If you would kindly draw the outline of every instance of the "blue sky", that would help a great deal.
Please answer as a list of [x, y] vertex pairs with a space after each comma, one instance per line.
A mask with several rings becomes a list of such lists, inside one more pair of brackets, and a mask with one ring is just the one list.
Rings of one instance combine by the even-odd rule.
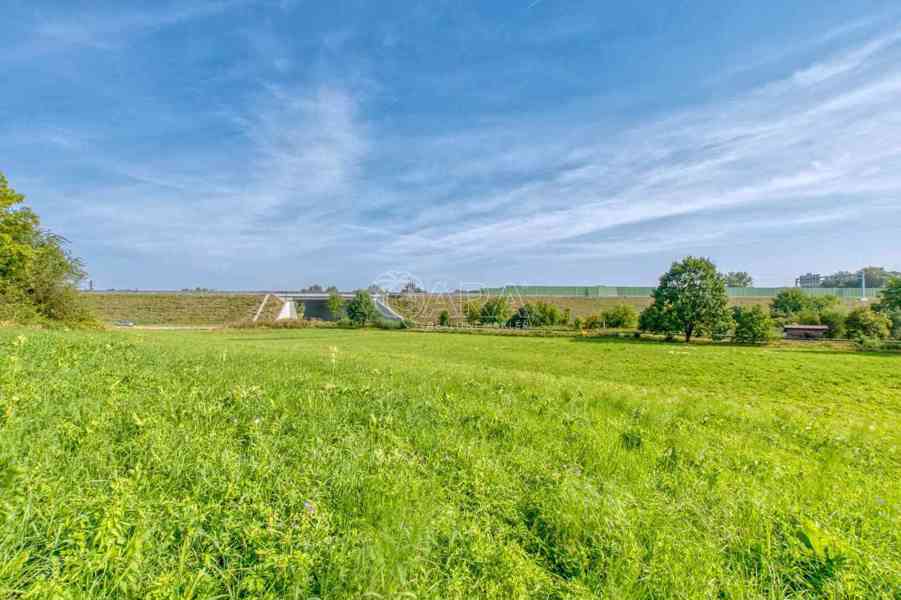
[[205, 0], [174, 2], [50, 2], [13, 0], [4, 7], [4, 93], [0, 95], [0, 168], [52, 229], [68, 237], [99, 288], [285, 289], [317, 282], [353, 288], [401, 271], [436, 289], [478, 284], [652, 284], [671, 261], [687, 254], [711, 256], [723, 270], [748, 270], [759, 284], [789, 284], [802, 271], [828, 272], [874, 264], [901, 269], [901, 11], [895, 2], [817, 2], [683, 1], [634, 3], [587, 0], [344, 2]]

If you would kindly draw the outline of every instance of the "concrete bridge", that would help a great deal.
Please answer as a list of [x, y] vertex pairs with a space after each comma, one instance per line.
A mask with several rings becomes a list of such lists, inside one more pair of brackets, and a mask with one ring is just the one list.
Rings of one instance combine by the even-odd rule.
[[[282, 301], [283, 305], [276, 320], [298, 320], [297, 304], [302, 303], [304, 307], [304, 317], [325, 320], [335, 320], [328, 308], [327, 303], [330, 293], [317, 293], [281, 291], [270, 294]], [[381, 319], [389, 321], [401, 321], [404, 319], [388, 305], [386, 296], [382, 294], [370, 294]], [[346, 302], [354, 298], [355, 293], [342, 292], [337, 294]], [[262, 304], [258, 313], [262, 313]]]

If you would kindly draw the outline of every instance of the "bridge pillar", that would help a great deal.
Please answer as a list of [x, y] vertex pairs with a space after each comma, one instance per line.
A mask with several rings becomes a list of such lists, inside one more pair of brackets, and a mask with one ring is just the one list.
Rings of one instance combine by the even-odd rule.
[[297, 320], [298, 318], [296, 307], [296, 304], [294, 300], [286, 300], [283, 305], [276, 319], [277, 321], [284, 320]]

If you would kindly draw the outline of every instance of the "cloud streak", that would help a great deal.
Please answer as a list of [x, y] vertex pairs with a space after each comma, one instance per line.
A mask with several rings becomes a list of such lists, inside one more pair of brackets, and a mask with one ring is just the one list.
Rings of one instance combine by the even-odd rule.
[[[527, 144], [503, 148], [502, 155], [538, 157], [522, 164], [526, 172], [542, 161], [547, 172], [530, 182], [475, 196], [463, 195], [439, 206], [423, 209], [429, 223], [401, 236], [386, 248], [399, 257], [434, 253], [457, 258], [500, 252], [516, 252], [557, 245], [572, 239], [656, 220], [758, 205], [778, 200], [790, 221], [792, 212], [852, 199], [859, 208], [901, 191], [901, 71], [898, 67], [898, 35], [890, 35], [724, 104], [709, 106], [650, 123], [600, 143], [560, 144], [558, 131], [530, 130]], [[494, 162], [496, 149], [488, 156], [460, 156], [450, 172], [460, 174]], [[637, 240], [631, 251], [643, 252], [643, 241]], [[427, 189], [432, 179], [426, 174], [419, 185]], [[628, 252], [628, 246], [617, 240], [618, 252]], [[486, 206], [495, 209], [490, 215], [480, 214]], [[603, 241], [593, 245], [603, 254]], [[495, 173], [503, 172], [503, 166], [494, 164]]]

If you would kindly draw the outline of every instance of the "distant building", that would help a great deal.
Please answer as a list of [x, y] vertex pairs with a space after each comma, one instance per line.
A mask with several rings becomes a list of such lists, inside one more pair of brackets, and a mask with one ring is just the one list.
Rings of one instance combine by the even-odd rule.
[[822, 277], [820, 274], [809, 273], [799, 276], [796, 280], [797, 287], [808, 288], [820, 287], [822, 282]]
[[828, 330], [828, 326], [808, 325], [786, 325], [784, 328], [784, 335], [785, 339], [804, 340], [820, 339], [825, 335]]

